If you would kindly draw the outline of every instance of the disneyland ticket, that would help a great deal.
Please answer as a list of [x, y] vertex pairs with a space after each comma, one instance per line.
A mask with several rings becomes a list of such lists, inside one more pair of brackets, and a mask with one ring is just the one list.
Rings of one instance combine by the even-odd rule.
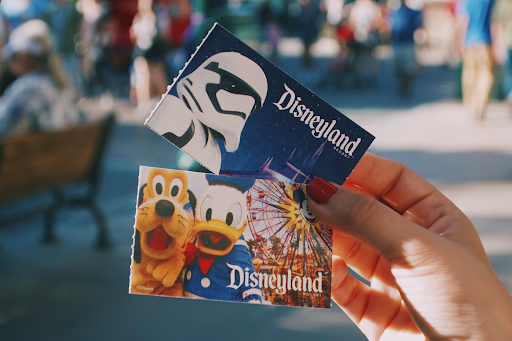
[[140, 167], [129, 293], [259, 304], [322, 308], [331, 309], [332, 242], [333, 238], [332, 229], [322, 224], [311, 211], [307, 203], [307, 185], [290, 182], [237, 177], [146, 167]]
[[253, 178], [281, 180], [307, 184], [313, 178], [318, 176], [342, 184], [373, 141], [373, 136], [242, 42], [220, 25], [215, 24], [145, 123], [150, 128], [187, 153], [214, 173]]

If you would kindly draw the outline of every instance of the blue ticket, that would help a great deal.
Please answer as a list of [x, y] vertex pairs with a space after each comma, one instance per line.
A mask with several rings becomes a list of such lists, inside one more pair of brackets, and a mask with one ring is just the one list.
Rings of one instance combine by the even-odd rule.
[[223, 174], [236, 176], [297, 182], [306, 184], [316, 176], [342, 184], [374, 140], [373, 136], [245, 44], [220, 25], [215, 24], [145, 123], [150, 128], [187, 153], [215, 174]]

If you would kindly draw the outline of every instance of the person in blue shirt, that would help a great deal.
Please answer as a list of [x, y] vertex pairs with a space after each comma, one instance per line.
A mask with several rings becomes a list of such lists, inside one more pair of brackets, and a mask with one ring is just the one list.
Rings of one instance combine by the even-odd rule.
[[254, 179], [223, 177], [220, 181], [218, 176], [210, 178], [206, 175], [210, 185], [201, 196], [197, 203], [195, 225], [193, 232], [196, 233], [196, 242], [188, 244], [185, 252], [186, 258], [186, 264], [184, 284], [185, 297], [252, 303], [262, 303], [262, 295], [249, 250], [243, 236], [243, 232], [247, 226], [247, 197], [245, 193], [254, 183]]
[[462, 55], [463, 66], [462, 81], [462, 90], [463, 102], [469, 113], [481, 122], [484, 118], [486, 106], [488, 102], [494, 79], [493, 72], [493, 58], [491, 46], [491, 17], [494, 0], [460, 0], [457, 7], [457, 31], [455, 43], [456, 48]]
[[412, 82], [417, 71], [417, 65], [415, 53], [415, 46], [414, 35], [416, 30], [422, 27], [422, 12], [408, 7], [405, 0], [402, 0], [399, 8], [391, 13], [390, 17], [391, 29], [391, 36], [393, 44], [395, 68], [400, 84], [399, 90], [402, 96], [407, 97], [411, 94], [412, 86]]

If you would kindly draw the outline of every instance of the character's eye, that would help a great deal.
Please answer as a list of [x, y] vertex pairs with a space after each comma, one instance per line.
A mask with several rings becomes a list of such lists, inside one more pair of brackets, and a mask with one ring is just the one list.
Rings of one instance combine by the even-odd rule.
[[238, 80], [233, 78], [228, 75], [223, 75], [221, 81], [221, 87], [225, 90], [231, 93], [236, 94], [243, 94], [247, 95], [249, 94], [247, 88], [247, 86]]
[[181, 193], [183, 187], [183, 183], [182, 182], [179, 178], [176, 178], [172, 180], [170, 187], [170, 196], [175, 197], [179, 197], [179, 196]]
[[165, 179], [162, 175], [158, 175], [153, 178], [153, 188], [156, 195], [161, 195], [165, 186]]
[[307, 202], [307, 200], [304, 200], [303, 205], [304, 212], [303, 210], [303, 212], [306, 217], [310, 219], [316, 219], [316, 217], [312, 211], [311, 210]]
[[242, 209], [240, 203], [236, 203], [231, 206], [226, 216], [226, 224], [232, 227], [238, 227], [239, 224], [241, 219], [242, 213]]
[[200, 215], [201, 221], [207, 221], [211, 220], [212, 216], [212, 212], [213, 200], [210, 196], [207, 196], [203, 201], [201, 206]]

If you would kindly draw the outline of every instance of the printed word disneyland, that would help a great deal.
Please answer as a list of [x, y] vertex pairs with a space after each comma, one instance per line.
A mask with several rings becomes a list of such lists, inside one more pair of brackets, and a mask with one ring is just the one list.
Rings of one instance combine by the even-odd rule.
[[311, 132], [315, 138], [325, 138], [334, 145], [336, 149], [344, 151], [347, 155], [351, 156], [361, 142], [361, 137], [351, 142], [349, 136], [342, 133], [338, 129], [334, 129], [337, 120], [332, 120], [332, 122], [327, 122], [318, 115], [314, 115], [314, 112], [308, 108], [303, 104], [299, 104], [301, 97], [296, 97], [295, 92], [284, 83], [285, 91], [277, 103], [273, 103], [280, 111], [289, 110], [289, 113], [294, 115], [294, 117], [298, 118], [312, 129]]
[[247, 267], [244, 271], [241, 267], [225, 263], [230, 269], [231, 267], [230, 284], [226, 287], [238, 290], [242, 285], [254, 287], [267, 288], [275, 289], [276, 294], [282, 295], [291, 290], [296, 291], [322, 293], [322, 272], [318, 272], [318, 277], [313, 280], [309, 277], [292, 276], [292, 271], [288, 268], [288, 275], [272, 274], [271, 275], [253, 272], [250, 275]]

